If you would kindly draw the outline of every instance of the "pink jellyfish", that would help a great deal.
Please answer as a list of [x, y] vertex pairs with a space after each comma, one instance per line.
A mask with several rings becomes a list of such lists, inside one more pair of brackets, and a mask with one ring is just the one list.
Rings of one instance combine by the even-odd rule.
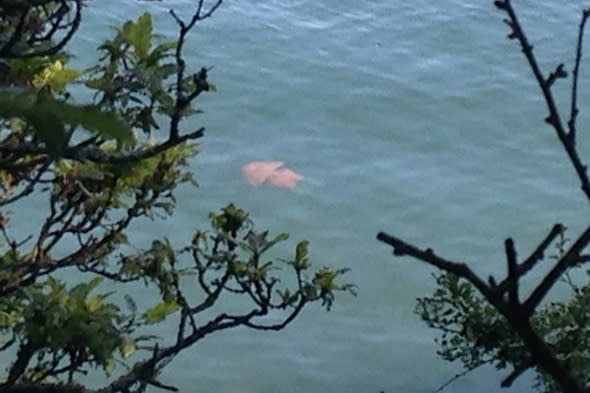
[[244, 177], [249, 184], [256, 186], [258, 186], [264, 183], [269, 183], [275, 187], [291, 189], [296, 185], [299, 180], [304, 179], [301, 175], [288, 168], [283, 167], [284, 163], [279, 161], [254, 161], [242, 166], [241, 171]]
[[304, 177], [288, 168], [280, 168], [273, 172], [268, 179], [268, 182], [274, 186], [281, 188], [285, 188], [292, 189], [296, 184], [300, 180]]

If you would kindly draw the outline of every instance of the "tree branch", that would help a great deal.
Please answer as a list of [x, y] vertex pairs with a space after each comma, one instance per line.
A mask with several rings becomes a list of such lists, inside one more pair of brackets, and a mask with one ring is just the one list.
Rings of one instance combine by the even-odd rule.
[[[541, 90], [549, 112], [546, 122], [553, 126], [574, 168], [581, 183], [581, 188], [590, 203], [590, 181], [587, 171], [587, 167], [581, 160], [575, 147], [575, 143], [570, 134], [568, 134], [563, 126], [560, 115], [555, 102], [551, 88], [552, 83], [544, 77], [536, 58], [533, 52], [533, 48], [525, 34], [510, 0], [498, 0], [494, 2], [497, 8], [506, 12], [509, 17], [505, 21], [511, 30], [508, 39], [515, 39], [518, 41], [536, 80]], [[572, 96], [577, 96], [573, 91]]]
[[508, 238], [505, 242], [505, 250], [507, 262], [507, 267], [508, 275], [507, 279], [509, 283], [508, 290], [508, 294], [509, 304], [514, 307], [520, 303], [518, 295], [519, 277], [517, 267], [517, 256], [515, 248], [513, 238]]
[[585, 9], [582, 13], [582, 17], [579, 25], [574, 66], [573, 73], [573, 79], [571, 93], [571, 99], [570, 118], [568, 122], [569, 134], [570, 139], [575, 143], [576, 133], [576, 121], [579, 110], [577, 106], [577, 92], [580, 64], [582, 56], [583, 37], [585, 29], [585, 25], [587, 20], [590, 15], [590, 9]]
[[590, 227], [588, 227], [565, 254], [560, 259], [543, 279], [539, 285], [535, 288], [527, 300], [523, 304], [523, 310], [527, 316], [530, 316], [549, 291], [566, 271], [580, 262], [580, 255], [590, 241]]
[[[527, 259], [517, 266], [517, 276], [520, 278], [530, 271], [538, 262], [544, 258], [544, 254], [547, 249], [555, 239], [558, 236], [566, 229], [562, 224], [555, 224], [543, 241], [537, 246]], [[507, 278], [497, 285], [497, 290], [501, 293], [505, 292], [509, 286], [509, 279]]]
[[425, 250], [421, 250], [414, 246], [394, 236], [381, 232], [377, 236], [378, 240], [387, 244], [393, 247], [393, 252], [395, 256], [400, 256], [409, 255], [441, 270], [449, 272], [466, 279], [470, 282], [483, 294], [491, 295], [490, 289], [487, 284], [476, 275], [466, 264], [447, 260], [438, 256], [429, 248]]
[[[116, 164], [132, 163], [153, 157], [161, 153], [190, 140], [201, 138], [204, 134], [204, 127], [192, 132], [166, 141], [151, 147], [138, 150], [130, 153], [116, 154], [110, 154], [93, 145], [87, 147], [77, 148], [76, 146], [67, 148], [62, 157], [63, 158], [78, 161], [89, 161], [97, 163]], [[0, 154], [31, 155], [49, 155], [47, 148], [31, 143], [9, 143], [11, 144], [0, 145]]]
[[521, 366], [517, 367], [501, 382], [501, 386], [502, 388], [506, 388], [511, 387], [515, 380], [525, 372], [531, 368], [533, 366], [531, 362], [527, 362]]
[[567, 369], [563, 367], [544, 341], [534, 330], [530, 324], [529, 315], [525, 313], [525, 305], [507, 303], [496, 289], [484, 283], [467, 265], [447, 260], [434, 254], [430, 248], [424, 251], [393, 236], [381, 232], [377, 235], [377, 239], [393, 247], [395, 256], [408, 255], [448, 273], [452, 273], [461, 278], [465, 279], [478, 289], [482, 296], [503, 315], [522, 340], [531, 354], [532, 358], [539, 367], [550, 375], [563, 389], [564, 393], [579, 393], [583, 392]]
[[[172, 9], [169, 12], [179, 26], [179, 37], [175, 53], [175, 57], [177, 66], [176, 79], [176, 98], [174, 110], [171, 116], [170, 131], [170, 139], [175, 139], [179, 134], [179, 125], [183, 110], [205, 89], [196, 82], [196, 90], [187, 96], [185, 94], [183, 84], [185, 77], [186, 62], [183, 58], [182, 51], [188, 34], [197, 22], [205, 19], [211, 16], [221, 5], [223, 0], [216, 0], [213, 6], [204, 14], [202, 14], [204, 0], [199, 0], [197, 9], [188, 23], [184, 22]], [[206, 84], [206, 69], [202, 69], [201, 72], [205, 78], [201, 78], [205, 83], [205, 85], [208, 90], [208, 84]]]

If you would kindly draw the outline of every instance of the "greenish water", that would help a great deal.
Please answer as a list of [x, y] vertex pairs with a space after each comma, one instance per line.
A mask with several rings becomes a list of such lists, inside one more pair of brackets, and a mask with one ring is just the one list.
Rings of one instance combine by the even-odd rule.
[[[579, 210], [586, 207], [573, 172], [550, 129], [543, 122], [545, 111], [533, 80], [515, 43], [505, 39], [507, 30], [491, 1], [429, 1], [275, 0], [247, 2], [227, 0], [218, 13], [195, 31], [186, 52], [194, 67], [215, 65], [210, 75], [219, 91], [200, 100], [205, 113], [192, 124], [207, 126], [207, 134], [193, 167], [201, 188], [183, 188], [179, 194], [177, 215], [160, 225], [136, 227], [134, 235], [139, 244], [165, 234], [180, 244], [188, 239], [192, 230], [205, 224], [206, 213], [231, 201], [249, 210], [259, 225], [311, 240], [315, 263], [352, 267], [348, 279], [359, 285], [359, 297], [341, 297], [330, 314], [311, 308], [285, 331], [270, 334], [239, 330], [212, 336], [179, 357], [166, 373], [163, 380], [176, 384], [185, 392], [294, 392], [357, 393], [430, 392], [461, 369], [436, 358], [433, 332], [424, 327], [412, 312], [415, 298], [432, 289], [431, 269], [409, 259], [392, 259], [389, 249], [374, 240], [378, 230], [385, 230], [453, 258], [467, 261], [483, 274], [504, 272], [503, 239], [512, 235], [525, 255], [557, 220], [575, 229], [580, 227]], [[514, 1], [545, 68], [572, 59], [574, 38], [582, 2], [532, 1]], [[116, 0], [90, 1], [85, 25], [70, 49], [84, 53], [77, 61], [90, 64], [95, 57], [94, 46], [110, 33], [105, 27], [149, 10], [155, 14], [158, 28], [171, 37], [176, 27], [166, 11], [170, 6], [189, 13], [192, 2], [181, 0], [148, 3]], [[249, 160], [282, 160], [306, 177], [293, 191], [251, 187], [242, 180], [239, 168]], [[450, 386], [448, 392], [498, 392], [500, 374], [484, 368]], [[530, 379], [525, 378], [508, 391], [528, 391]], [[588, 123], [588, 112], [582, 111], [579, 124]], [[581, 100], [588, 103], [588, 90], [582, 87]]]

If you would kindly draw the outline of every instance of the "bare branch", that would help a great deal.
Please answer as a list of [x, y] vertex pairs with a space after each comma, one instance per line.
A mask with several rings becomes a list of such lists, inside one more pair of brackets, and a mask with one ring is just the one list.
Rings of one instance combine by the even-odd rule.
[[567, 132], [564, 127], [551, 90], [552, 81], [545, 78], [536, 58], [533, 52], [533, 48], [521, 27], [521, 25], [512, 5], [511, 0], [500, 0], [494, 2], [495, 6], [507, 13], [508, 17], [505, 21], [510, 28], [511, 32], [508, 37], [518, 41], [536, 80], [541, 90], [549, 112], [546, 122], [553, 127], [573, 166], [581, 183], [581, 187], [589, 202], [590, 202], [590, 180], [588, 176], [587, 167], [581, 160], [575, 147], [575, 142]]
[[13, 203], [22, 198], [29, 195], [35, 191], [35, 188], [40, 181], [42, 176], [46, 173], [51, 163], [45, 163], [38, 171], [34, 178], [28, 180], [28, 184], [21, 191], [16, 194], [11, 196], [12, 197], [4, 198], [0, 197], [0, 207]]
[[588, 227], [565, 254], [560, 259], [543, 279], [539, 285], [535, 288], [527, 300], [523, 304], [524, 311], [528, 317], [530, 316], [549, 291], [566, 271], [580, 262], [580, 254], [587, 246], [590, 241], [590, 227]]
[[31, 360], [37, 349], [32, 342], [21, 343], [21, 344], [16, 356], [16, 360], [15, 360], [10, 368], [7, 379], [4, 383], [0, 384], [0, 390], [6, 387], [8, 387], [14, 384], [22, 377], [26, 370], [28, 365]]
[[517, 256], [515, 248], [513, 238], [508, 238], [505, 242], [505, 250], [507, 262], [508, 277], [507, 278], [509, 283], [508, 290], [508, 296], [509, 302], [511, 306], [517, 306], [519, 303], [518, 291], [519, 281], [519, 277], [517, 267]]
[[473, 272], [466, 264], [447, 260], [436, 255], [431, 249], [421, 250], [410, 244], [398, 238], [380, 231], [377, 236], [377, 239], [393, 247], [393, 252], [395, 256], [401, 256], [408, 255], [427, 263], [441, 270], [449, 272], [466, 279], [474, 285], [481, 293], [490, 295], [490, 287]]
[[171, 116], [169, 139], [174, 140], [179, 134], [179, 126], [182, 115], [182, 111], [203, 91], [208, 90], [208, 85], [206, 81], [207, 74], [205, 67], [197, 74], [195, 74], [196, 90], [187, 96], [184, 91], [183, 82], [185, 78], [185, 73], [186, 63], [183, 57], [183, 48], [188, 34], [197, 22], [205, 19], [211, 16], [221, 5], [223, 0], [216, 0], [213, 6], [204, 14], [202, 15], [204, 0], [199, 0], [197, 8], [188, 23], [184, 21], [176, 14], [174, 10], [169, 11], [172, 16], [179, 26], [179, 37], [175, 53], [175, 57], [177, 66], [176, 81], [176, 98], [174, 110]]
[[585, 25], [587, 20], [590, 15], [590, 9], [585, 9], [582, 13], [582, 17], [579, 26], [578, 34], [574, 67], [573, 72], [573, 79], [571, 93], [571, 100], [570, 117], [568, 123], [570, 139], [575, 143], [576, 133], [576, 120], [579, 110], [577, 104], [577, 91], [579, 75], [579, 71], [582, 55], [583, 37], [585, 29]]
[[533, 366], [531, 362], [528, 362], [523, 365], [519, 367], [517, 367], [501, 382], [501, 386], [502, 388], [506, 388], [512, 386], [512, 385], [516, 379]]
[[564, 64], [562, 63], [560, 64], [559, 64], [555, 70], [555, 71], [551, 72], [548, 78], [547, 79], [547, 86], [550, 87], [554, 84], [557, 79], [563, 79], [567, 78], [567, 73], [564, 69]]
[[[555, 224], [551, 230], [545, 238], [536, 248], [527, 259], [517, 266], [517, 276], [520, 278], [530, 271], [538, 262], [544, 258], [544, 254], [547, 248], [555, 239], [558, 236], [566, 229], [562, 224]], [[497, 285], [497, 290], [501, 293], [505, 292], [509, 286], [509, 280], [507, 278]]]

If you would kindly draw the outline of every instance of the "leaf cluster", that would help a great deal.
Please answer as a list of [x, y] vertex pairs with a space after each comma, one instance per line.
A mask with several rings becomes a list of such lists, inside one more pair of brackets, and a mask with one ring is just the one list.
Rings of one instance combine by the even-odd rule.
[[[530, 351], [504, 317], [479, 294], [472, 284], [448, 272], [435, 275], [437, 286], [432, 295], [419, 298], [415, 311], [428, 326], [440, 331], [441, 335], [436, 341], [439, 346], [438, 354], [444, 359], [450, 361], [460, 361], [466, 369], [472, 369], [484, 364], [492, 364], [499, 370], [511, 369], [522, 370], [533, 367]], [[549, 345], [552, 351], [579, 380], [585, 383], [590, 383], [587, 371], [590, 366], [590, 323], [590, 284], [580, 285], [572, 285], [569, 299], [565, 302], [548, 302], [538, 309], [531, 321], [533, 327]], [[538, 386], [548, 393], [560, 392], [559, 386], [542, 370], [538, 370]], [[579, 267], [575, 272], [583, 272]]]

